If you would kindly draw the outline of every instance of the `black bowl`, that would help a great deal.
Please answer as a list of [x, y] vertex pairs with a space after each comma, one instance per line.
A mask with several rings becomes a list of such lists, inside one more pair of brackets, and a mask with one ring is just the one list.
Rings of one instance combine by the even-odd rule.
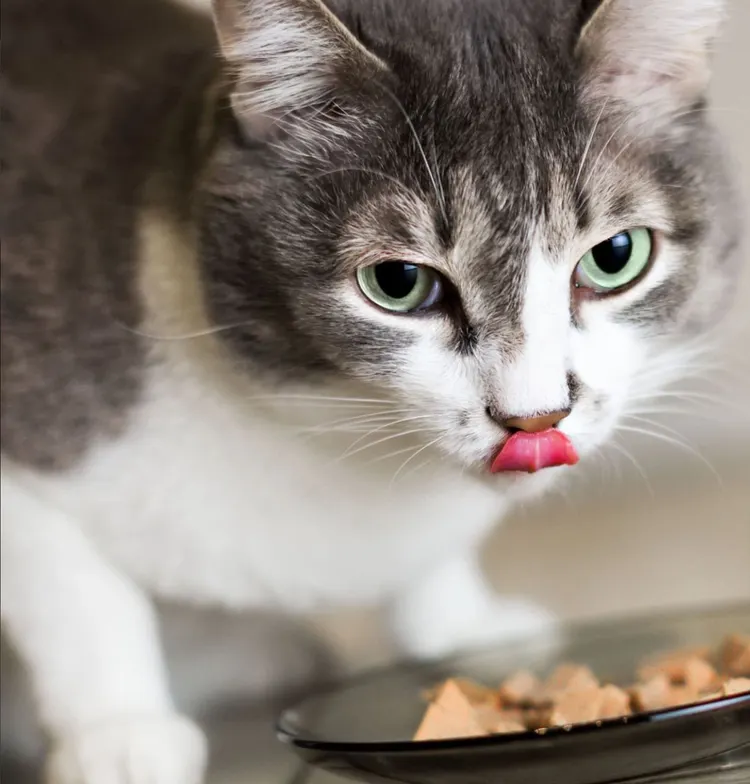
[[702, 781], [750, 784], [750, 693], [704, 703], [592, 724], [509, 735], [415, 743], [410, 740], [426, 707], [420, 698], [421, 691], [450, 676], [467, 676], [492, 685], [518, 668], [528, 668], [543, 674], [563, 660], [587, 664], [602, 678], [619, 684], [631, 681], [640, 660], [662, 650], [719, 643], [724, 635], [735, 632], [750, 633], [750, 604], [718, 610], [608, 623], [571, 626], [563, 630], [561, 643], [530, 641], [467, 654], [428, 664], [396, 666], [369, 674], [336, 691], [313, 698], [282, 715], [277, 732], [307, 763], [363, 782], [421, 784], [611, 784], [627, 782]]

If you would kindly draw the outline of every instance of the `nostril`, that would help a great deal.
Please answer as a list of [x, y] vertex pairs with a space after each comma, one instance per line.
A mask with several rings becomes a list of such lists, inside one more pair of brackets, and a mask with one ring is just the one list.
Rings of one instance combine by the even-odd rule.
[[497, 410], [492, 405], [488, 405], [485, 409], [485, 413], [490, 420], [505, 430], [509, 431], [512, 434], [521, 430], [521, 426], [514, 424], [514, 418], [508, 418], [507, 414]]
[[502, 423], [505, 428], [512, 432], [521, 431], [529, 433], [537, 433], [549, 429], [556, 428], [559, 423], [570, 414], [570, 409], [565, 409], [531, 417], [513, 417], [505, 419]]
[[565, 409], [532, 416], [526, 416], [510, 417], [494, 409], [492, 405], [488, 405], [484, 410], [488, 418], [512, 434], [521, 431], [529, 433], [535, 433], [550, 429], [556, 428], [562, 420], [570, 414], [570, 409]]

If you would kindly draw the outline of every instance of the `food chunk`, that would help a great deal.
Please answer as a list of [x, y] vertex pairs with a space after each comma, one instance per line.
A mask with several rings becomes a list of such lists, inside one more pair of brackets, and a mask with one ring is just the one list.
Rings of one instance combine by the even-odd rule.
[[548, 715], [545, 726], [560, 726], [592, 722], [599, 720], [604, 698], [601, 689], [597, 686], [591, 686], [581, 689], [574, 689], [563, 692], [553, 705]]
[[631, 703], [634, 710], [640, 712], [658, 710], [668, 707], [670, 703], [671, 685], [669, 678], [663, 673], [657, 673], [647, 680], [630, 688]]
[[745, 693], [750, 693], [750, 678], [734, 678], [736, 679], [731, 679], [722, 685], [722, 696], [733, 696]]
[[696, 662], [703, 662], [707, 664], [711, 654], [711, 648], [691, 648], [662, 654], [646, 661], [637, 671], [638, 680], [644, 682], [648, 681], [658, 675], [665, 675], [671, 683], [684, 684], [686, 677], [686, 669], [695, 666]]
[[474, 708], [464, 692], [454, 680], [447, 680], [438, 691], [434, 700], [430, 705], [414, 737], [414, 741], [459, 738], [487, 735], [487, 730], [479, 722]]
[[514, 706], [523, 706], [532, 705], [538, 697], [542, 688], [542, 682], [537, 676], [527, 670], [522, 670], [517, 672], [503, 682], [500, 687], [498, 693], [502, 704]]
[[600, 706], [598, 719], [613, 719], [628, 715], [632, 712], [631, 707], [630, 695], [625, 690], [613, 685], [605, 685], [600, 691], [602, 700]]
[[542, 693], [553, 700], [568, 693], [597, 689], [600, 683], [589, 667], [572, 664], [564, 664], [557, 667], [545, 682], [542, 689]]
[[726, 638], [719, 652], [719, 661], [722, 671], [731, 676], [738, 677], [750, 677], [750, 635], [745, 635], [735, 634]]
[[544, 681], [529, 670], [516, 671], [494, 690], [467, 678], [450, 679], [425, 694], [429, 705], [413, 740], [435, 740], [522, 732], [532, 730], [543, 733], [549, 728], [621, 719], [625, 721], [634, 712], [649, 712], [750, 693], [750, 638], [746, 635], [737, 634], [726, 637], [714, 657], [710, 648], [697, 648], [663, 653], [645, 662], [637, 669], [638, 681], [627, 688], [601, 682], [588, 666], [570, 663], [560, 664]]

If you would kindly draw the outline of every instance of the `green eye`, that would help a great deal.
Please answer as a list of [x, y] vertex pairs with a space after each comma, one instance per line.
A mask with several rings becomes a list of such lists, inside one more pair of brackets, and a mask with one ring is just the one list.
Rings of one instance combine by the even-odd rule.
[[640, 228], [620, 233], [597, 245], [584, 255], [577, 265], [574, 275], [575, 286], [603, 293], [610, 292], [628, 285], [640, 276], [647, 267], [653, 253], [653, 238], [649, 229]]
[[430, 268], [399, 261], [389, 261], [358, 269], [356, 275], [358, 284], [362, 292], [371, 302], [388, 311], [399, 313], [407, 313], [424, 310], [433, 306], [441, 300], [443, 293], [443, 284], [440, 275]]

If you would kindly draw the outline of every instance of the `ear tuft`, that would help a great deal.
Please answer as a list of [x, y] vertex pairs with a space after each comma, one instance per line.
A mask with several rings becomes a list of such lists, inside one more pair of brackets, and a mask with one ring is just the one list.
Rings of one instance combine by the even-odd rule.
[[221, 52], [235, 80], [232, 105], [241, 123], [247, 122], [255, 127], [265, 121], [280, 121], [292, 114], [325, 106], [342, 88], [374, 78], [385, 69], [384, 64], [364, 47], [319, 0], [213, 0], [214, 15]]
[[577, 54], [584, 70], [585, 87], [588, 95], [599, 101], [614, 101], [629, 105], [644, 122], [657, 121], [684, 110], [704, 96], [710, 79], [711, 51], [724, 16], [725, 0], [603, 0], [582, 31], [577, 48]]

